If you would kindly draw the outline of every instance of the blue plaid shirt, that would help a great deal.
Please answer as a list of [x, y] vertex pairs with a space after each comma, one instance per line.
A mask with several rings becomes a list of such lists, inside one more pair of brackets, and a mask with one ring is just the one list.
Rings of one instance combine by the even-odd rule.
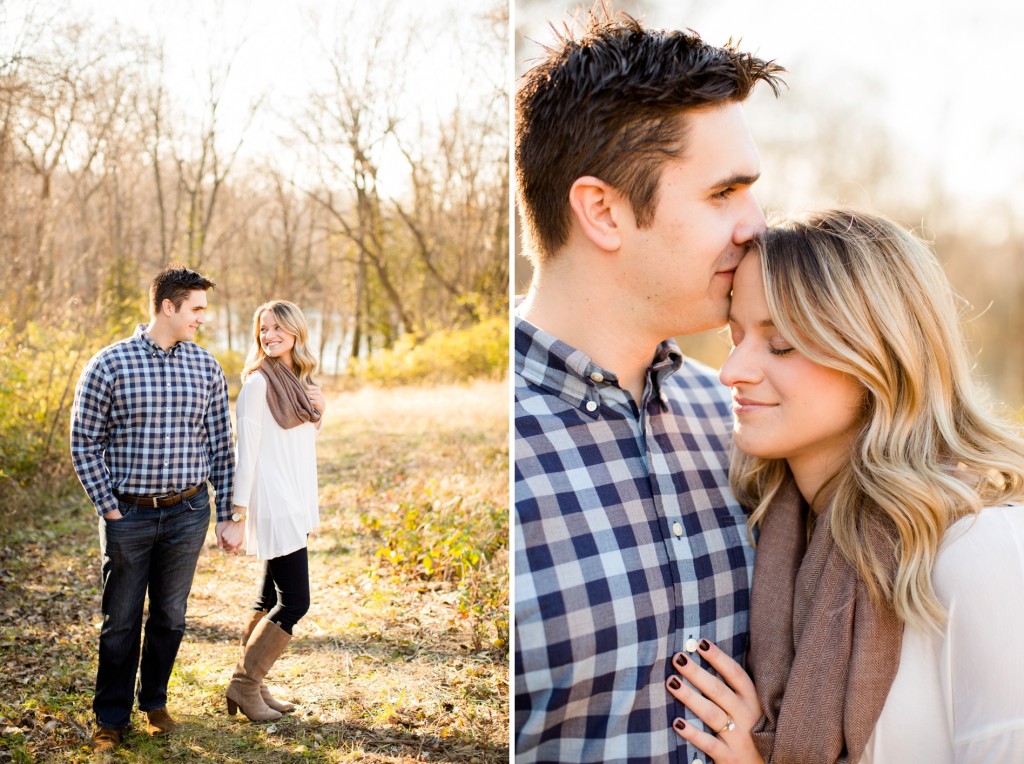
[[218, 521], [229, 519], [235, 458], [226, 380], [220, 365], [210, 353], [193, 342], [179, 342], [165, 352], [146, 334], [146, 325], [139, 325], [133, 336], [97, 352], [83, 370], [76, 389], [71, 424], [71, 452], [76, 473], [100, 516], [119, 508], [114, 494], [159, 495], [181, 492], [210, 479], [215, 492]]
[[612, 372], [594, 365], [589, 357], [517, 317], [515, 336], [516, 379], [515, 424], [515, 749], [518, 762], [693, 762], [704, 757], [675, 734], [670, 724], [677, 715], [701, 723], [669, 695], [663, 683], [673, 672], [670, 660], [676, 652], [692, 652], [701, 638], [709, 638], [742, 663], [747, 646], [749, 589], [753, 558], [746, 531], [747, 518], [727, 488], [727, 450], [731, 426], [728, 391], [708, 368], [683, 358], [674, 341], [661, 343], [649, 368], [639, 412]]

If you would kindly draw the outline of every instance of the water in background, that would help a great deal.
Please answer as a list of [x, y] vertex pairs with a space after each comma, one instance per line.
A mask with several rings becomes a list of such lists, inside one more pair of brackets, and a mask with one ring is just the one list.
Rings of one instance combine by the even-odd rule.
[[[325, 325], [321, 312], [315, 309], [303, 309], [310, 329], [310, 346], [314, 353], [319, 356], [321, 373], [331, 375], [343, 374], [349, 363], [348, 350], [351, 346], [352, 332], [350, 327], [343, 326], [340, 318], [336, 316], [329, 318]], [[211, 315], [203, 329], [206, 340], [204, 344], [212, 350], [220, 352], [229, 349], [247, 356], [252, 343], [251, 330], [251, 314], [233, 317], [229, 323], [228, 309], [211, 306]], [[232, 342], [228, 343], [228, 328], [230, 324]], [[327, 339], [322, 344], [325, 330]]]

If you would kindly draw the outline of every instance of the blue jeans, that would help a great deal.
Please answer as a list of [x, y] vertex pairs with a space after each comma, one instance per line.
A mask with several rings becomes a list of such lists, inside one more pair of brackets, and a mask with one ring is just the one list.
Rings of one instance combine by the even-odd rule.
[[[99, 520], [103, 591], [102, 598], [103, 623], [100, 635], [99, 660], [93, 709], [99, 726], [122, 729], [130, 726], [138, 672], [138, 706], [143, 712], [159, 709], [167, 705], [167, 684], [184, 633], [186, 606], [198, 558], [206, 537], [210, 521], [209, 489], [204, 486], [196, 495], [175, 505], [164, 508], [149, 508], [121, 502], [119, 508], [123, 517], [117, 521]], [[145, 625], [145, 639], [142, 645], [142, 621], [147, 589], [149, 596], [149, 612]]]

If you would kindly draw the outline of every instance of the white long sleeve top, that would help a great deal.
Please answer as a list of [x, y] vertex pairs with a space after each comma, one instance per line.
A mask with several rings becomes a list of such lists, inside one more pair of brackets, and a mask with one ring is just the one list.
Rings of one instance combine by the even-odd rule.
[[963, 518], [948, 530], [934, 566], [932, 580], [938, 598], [948, 610], [948, 622], [940, 632], [925, 632], [909, 627], [905, 629], [898, 671], [861, 764], [907, 764], [914, 761], [930, 764], [1007, 764], [1024, 761], [1024, 530], [1024, 506], [1014, 505], [986, 508], [976, 517]]
[[245, 524], [245, 552], [264, 560], [282, 556], [306, 546], [308, 534], [319, 525], [316, 450], [317, 427], [309, 422], [290, 429], [281, 428], [273, 417], [267, 402], [267, 380], [261, 373], [255, 372], [243, 384], [236, 405], [237, 435], [237, 465], [234, 484], [233, 503], [248, 508]]

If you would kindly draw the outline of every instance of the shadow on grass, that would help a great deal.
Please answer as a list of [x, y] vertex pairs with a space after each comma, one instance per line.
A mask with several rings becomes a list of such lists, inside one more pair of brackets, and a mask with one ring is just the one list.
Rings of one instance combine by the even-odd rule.
[[[144, 733], [145, 717], [137, 710], [133, 715], [133, 727], [125, 736], [123, 745], [110, 761], [135, 763], [163, 761], [186, 762], [280, 762], [301, 761], [324, 762], [352, 761], [369, 762], [401, 762], [412, 761], [489, 763], [508, 761], [507, 746], [486, 740], [486, 734], [475, 734], [473, 729], [445, 729], [440, 735], [416, 728], [432, 723], [394, 716], [377, 723], [350, 721], [322, 721], [311, 712], [302, 711], [268, 723], [251, 723], [242, 716], [228, 717], [217, 689], [209, 686], [204, 710], [190, 714], [169, 706], [179, 725], [169, 738], [151, 738]], [[20, 762], [95, 762], [87, 744], [92, 730], [84, 696], [49, 699], [50, 715], [30, 723], [27, 718], [1, 718], [5, 725], [21, 723], [26, 729], [18, 735], [0, 737], [0, 751], [11, 755], [4, 760]]]
[[[507, 748], [476, 739], [472, 734], [455, 732], [444, 738], [416, 731], [345, 722], [324, 723], [288, 717], [269, 723], [258, 723], [206, 716], [181, 716], [179, 726], [169, 738], [149, 738], [137, 728], [126, 737], [122, 749], [113, 759], [117, 762], [148, 762], [152, 761], [241, 763], [258, 761], [267, 763], [300, 761], [321, 762], [350, 761], [373, 762], [404, 762], [409, 761], [494, 763], [508, 761]], [[38, 761], [70, 761], [83, 762], [91, 760], [84, 746], [73, 742], [45, 750]]]

